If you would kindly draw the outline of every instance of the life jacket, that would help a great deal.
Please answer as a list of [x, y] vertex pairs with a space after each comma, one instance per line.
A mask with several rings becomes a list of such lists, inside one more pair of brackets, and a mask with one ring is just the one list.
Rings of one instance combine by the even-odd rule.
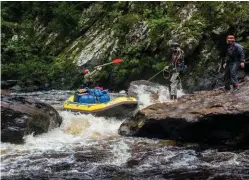
[[174, 65], [178, 65], [182, 63], [184, 64], [183, 60], [184, 62], [184, 53], [181, 49], [177, 49], [172, 55], [172, 62]]

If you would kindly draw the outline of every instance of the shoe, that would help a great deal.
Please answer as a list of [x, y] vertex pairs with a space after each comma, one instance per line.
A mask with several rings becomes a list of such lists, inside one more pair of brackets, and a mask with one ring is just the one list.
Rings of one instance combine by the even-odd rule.
[[235, 92], [239, 90], [239, 84], [237, 82], [234, 86], [233, 84], [233, 92]]
[[233, 92], [235, 92], [239, 90], [239, 87], [237, 87], [233, 89]]

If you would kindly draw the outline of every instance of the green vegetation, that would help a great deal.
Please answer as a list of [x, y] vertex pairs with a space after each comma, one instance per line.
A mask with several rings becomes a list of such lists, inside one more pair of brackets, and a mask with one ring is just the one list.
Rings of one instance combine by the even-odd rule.
[[[1, 42], [1, 57], [2, 63], [1, 70], [2, 80], [11, 79], [20, 80], [24, 83], [30, 79], [41, 84], [49, 83], [54, 88], [77, 88], [83, 79], [79, 73], [83, 67], [77, 67], [76, 63], [82, 51], [91, 54], [98, 45], [102, 45], [98, 53], [93, 54], [93, 64], [89, 64], [89, 68], [96, 63], [104, 63], [121, 56], [125, 61], [121, 65], [109, 66], [104, 69], [99, 78], [103, 84], [122, 88], [132, 80], [148, 78], [163, 68], [167, 63], [169, 52], [169, 43], [177, 39], [186, 53], [186, 62], [190, 68], [186, 75], [192, 74], [200, 76], [210, 63], [214, 64], [222, 58], [226, 49], [225, 38], [227, 34], [235, 34], [240, 43], [244, 46], [248, 53], [249, 41], [248, 2], [124, 2], [71, 2], [1, 2]], [[98, 39], [104, 31], [106, 33], [102, 39]], [[206, 58], [205, 54], [211, 51], [211, 55]], [[92, 43], [92, 47], [87, 51], [87, 46]], [[114, 42], [117, 42], [114, 49]]]

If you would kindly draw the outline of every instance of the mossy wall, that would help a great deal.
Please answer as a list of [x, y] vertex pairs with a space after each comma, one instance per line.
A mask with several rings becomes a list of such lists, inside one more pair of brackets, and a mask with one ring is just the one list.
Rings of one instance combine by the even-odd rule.
[[[148, 79], [163, 68], [168, 62], [169, 46], [172, 41], [178, 41], [186, 54], [186, 62], [188, 69], [183, 78], [186, 89], [195, 90], [204, 88], [202, 79], [209, 79], [209, 83], [216, 75], [219, 63], [224, 59], [226, 48], [225, 38], [229, 34], [235, 34], [239, 43], [244, 46], [248, 58], [249, 49], [249, 2], [243, 2], [128, 2], [123, 1], [119, 2], [1, 2], [2, 14], [1, 19], [2, 61], [1, 74], [3, 80], [10, 79], [19, 79], [25, 86], [25, 80], [30, 79], [40, 85], [49, 83], [51, 88], [65, 89], [78, 87], [82, 82], [83, 75], [81, 73], [84, 67], [93, 68], [95, 65], [108, 62], [118, 57], [123, 58], [124, 62], [118, 65], [113, 65], [105, 67], [98, 80], [99, 84], [116, 90], [128, 87], [130, 81], [140, 79]], [[166, 82], [161, 75], [153, 80], [162, 83]]]

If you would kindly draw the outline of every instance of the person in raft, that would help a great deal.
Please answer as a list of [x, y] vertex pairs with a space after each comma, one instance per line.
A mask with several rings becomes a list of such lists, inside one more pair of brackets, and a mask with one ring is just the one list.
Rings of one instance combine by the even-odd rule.
[[76, 90], [74, 94], [74, 102], [78, 102], [79, 98], [87, 93], [88, 93], [88, 87], [90, 87], [94, 85], [95, 84], [95, 80], [96, 78], [99, 74], [99, 73], [102, 69], [102, 67], [97, 67], [96, 69], [91, 72], [87, 69], [86, 69], [83, 71], [84, 75], [84, 82], [82, 86], [82, 88]]

